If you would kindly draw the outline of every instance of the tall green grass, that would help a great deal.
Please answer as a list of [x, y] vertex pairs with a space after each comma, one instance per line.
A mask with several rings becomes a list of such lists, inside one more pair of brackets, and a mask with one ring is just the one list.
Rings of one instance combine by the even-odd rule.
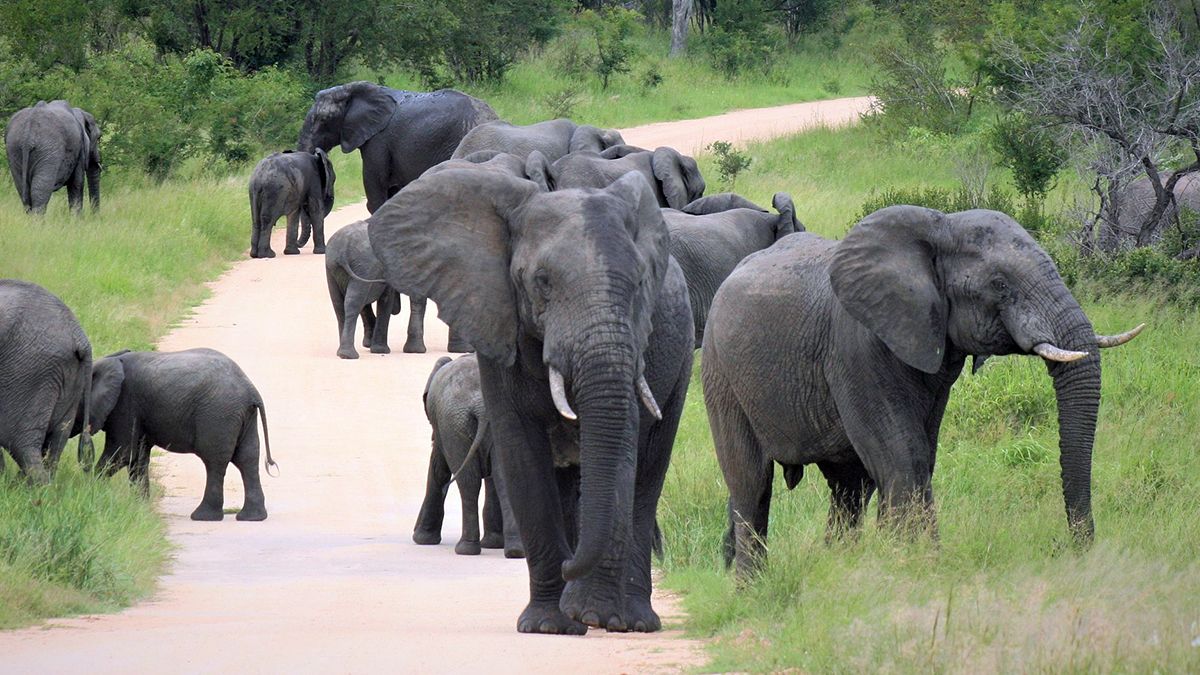
[[[249, 244], [248, 165], [227, 178], [211, 175], [209, 167], [189, 166], [185, 178], [158, 184], [137, 176], [118, 174], [103, 177], [102, 210], [73, 216], [67, 208], [65, 190], [55, 194], [44, 218], [25, 214], [5, 172], [0, 188], [0, 278], [17, 278], [38, 283], [57, 295], [73, 310], [90, 339], [96, 358], [122, 348], [148, 349], [208, 293], [204, 285], [246, 254]], [[151, 504], [130, 488], [123, 472], [112, 479], [100, 479], [78, 470], [73, 439], [64, 454], [57, 476], [48, 487], [32, 487], [17, 475], [13, 461], [0, 474], [0, 629], [25, 625], [46, 617], [118, 608], [148, 594], [164, 565], [168, 548], [164, 526]], [[362, 197], [359, 158], [333, 153], [341, 205]]]
[[[794, 47], [777, 51], [774, 68], [768, 72], [747, 72], [731, 80], [712, 69], [698, 44], [686, 58], [667, 59], [669, 36], [654, 31], [636, 37], [639, 55], [631, 65], [631, 72], [613, 78], [608, 89], [603, 91], [598, 77], [587, 72], [565, 73], [560, 65], [569, 43], [580, 42], [586, 50], [588, 40], [568, 31], [537, 54], [515, 65], [499, 85], [455, 85], [460, 89], [487, 101], [502, 119], [518, 124], [527, 124], [565, 115], [579, 122], [617, 129], [652, 122], [702, 117], [734, 110], [866, 94], [873, 69], [858, 54], [851, 41], [833, 50], [814, 37]], [[356, 76], [401, 89], [422, 90], [426, 88], [413, 74], [401, 71], [382, 73], [363, 71]], [[644, 83], [651, 69], [661, 74], [661, 84], [650, 88]], [[574, 102], [568, 106], [561, 103], [564, 98]]]
[[[682, 591], [692, 633], [715, 638], [706, 670], [851, 672], [1192, 672], [1200, 667], [1200, 475], [1200, 356], [1200, 314], [1153, 298], [1101, 296], [1085, 284], [1073, 290], [1099, 331], [1116, 332], [1144, 320], [1151, 326], [1136, 342], [1104, 353], [1103, 398], [1095, 445], [1093, 491], [1097, 538], [1088, 551], [1074, 549], [1067, 531], [1059, 474], [1054, 392], [1042, 363], [1027, 357], [992, 358], [977, 375], [965, 373], [956, 385], [943, 424], [934, 482], [941, 541], [903, 542], [876, 528], [872, 512], [858, 541], [827, 546], [823, 540], [830, 491], [814, 466], [792, 493], [777, 478], [772, 505], [768, 562], [760, 579], [740, 589], [720, 561], [727, 492], [715, 459], [697, 368], [658, 513], [666, 542], [666, 586]], [[738, 181], [738, 189], [766, 205], [775, 190], [792, 191], [799, 215], [812, 231], [829, 237], [844, 234], [870, 190], [890, 186], [953, 186], [955, 179], [948, 162], [932, 160], [928, 149], [889, 145], [864, 128], [837, 132], [820, 131], [749, 148], [756, 162]]]

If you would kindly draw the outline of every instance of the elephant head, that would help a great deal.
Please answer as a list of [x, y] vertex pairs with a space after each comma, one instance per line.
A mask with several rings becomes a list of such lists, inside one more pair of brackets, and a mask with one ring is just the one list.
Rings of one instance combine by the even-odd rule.
[[[84, 169], [89, 195], [93, 208], [98, 208], [100, 199], [100, 175], [102, 168], [100, 153], [100, 140], [101, 134], [99, 126], [93, 115], [79, 108], [71, 107], [72, 113], [80, 125], [85, 141], [82, 145], [79, 160]], [[70, 105], [63, 101], [64, 105]]]
[[121, 356], [130, 350], [122, 350], [96, 361], [92, 369], [90, 412], [88, 429], [93, 432], [104, 428], [119, 399], [125, 379], [125, 371]]
[[318, 147], [313, 152], [317, 166], [317, 170], [321, 183], [323, 208], [325, 217], [331, 212], [334, 204], [334, 192], [336, 176], [332, 163], [325, 150]]
[[1046, 360], [1057, 394], [1063, 491], [1069, 527], [1079, 542], [1091, 540], [1094, 530], [1091, 508], [1091, 458], [1100, 394], [1101, 370], [1098, 347], [1112, 346], [1132, 338], [1140, 328], [1117, 338], [1099, 337], [1060, 277], [1053, 262], [1021, 226], [1006, 215], [993, 211], [975, 210], [949, 214], [913, 206], [893, 206], [875, 212], [858, 223], [835, 249], [830, 266], [830, 279], [835, 296], [846, 312], [878, 337], [902, 363], [930, 374], [942, 372], [948, 351], [961, 355], [1037, 354]]
[[386, 88], [366, 81], [357, 81], [320, 91], [307, 114], [299, 136], [298, 149], [310, 152], [317, 148], [327, 151], [339, 143], [343, 152], [348, 153], [356, 149], [387, 127], [397, 107], [397, 102]]
[[482, 362], [515, 369], [545, 383], [541, 402], [523, 403], [545, 414], [557, 408], [565, 418], [578, 420], [581, 470], [579, 539], [574, 558], [564, 563], [563, 575], [570, 580], [587, 574], [616, 541], [626, 540], [631, 516], [638, 424], [638, 394], [653, 413], [657, 408], [642, 375], [644, 353], [652, 327], [652, 316], [669, 262], [669, 236], [652, 189], [639, 173], [627, 174], [604, 189], [579, 189], [548, 193], [529, 180], [494, 171], [460, 168], [426, 174], [400, 191], [369, 219], [369, 237], [390, 285], [437, 301], [440, 316], [472, 343]]
[[615, 146], [623, 145], [624, 141], [619, 131], [611, 129], [603, 129], [589, 125], [580, 125], [574, 131], [570, 139], [568, 152], [590, 151], [600, 152]]
[[784, 192], [778, 192], [773, 196], [772, 205], [779, 215], [775, 230], [775, 241], [792, 233], [806, 231], [804, 224], [798, 220], [795, 214], [795, 207], [791, 195]]

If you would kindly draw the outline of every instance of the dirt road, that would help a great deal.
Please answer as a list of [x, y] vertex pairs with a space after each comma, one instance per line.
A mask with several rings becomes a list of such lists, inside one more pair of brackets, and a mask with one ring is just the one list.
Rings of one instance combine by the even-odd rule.
[[[461, 521], [453, 489], [448, 500], [442, 546], [415, 546], [409, 536], [423, 493], [431, 436], [421, 405], [421, 391], [434, 361], [445, 353], [446, 327], [428, 313], [425, 355], [399, 354], [407, 316], [394, 317], [391, 342], [397, 353], [346, 361], [336, 358], [337, 334], [324, 280], [323, 259], [306, 251], [301, 255], [239, 262], [212, 285], [212, 296], [158, 345], [166, 351], [202, 346], [220, 349], [240, 363], [264, 396], [280, 478], [263, 478], [270, 518], [264, 523], [194, 523], [187, 518], [201, 496], [204, 472], [198, 458], [177, 455], [156, 457], [154, 476], [166, 493], [161, 505], [177, 550], [174, 562], [153, 599], [118, 614], [52, 621], [47, 627], [0, 633], [0, 673], [263, 672], [673, 672], [704, 660], [700, 645], [670, 630], [655, 635], [616, 635], [594, 630], [583, 638], [518, 635], [515, 620], [527, 600], [526, 566], [489, 550], [477, 558], [453, 555]], [[854, 121], [867, 100], [845, 99], [623, 130], [627, 141], [644, 146], [673, 145], [688, 152], [714, 139], [744, 141], [806, 128], [818, 119], [834, 125]], [[327, 233], [367, 215], [363, 203], [339, 209], [327, 221]], [[240, 479], [232, 468], [227, 479], [226, 506], [241, 505]], [[677, 608], [661, 595], [655, 602], [669, 629]], [[277, 253], [284, 249], [281, 227], [272, 240]]]

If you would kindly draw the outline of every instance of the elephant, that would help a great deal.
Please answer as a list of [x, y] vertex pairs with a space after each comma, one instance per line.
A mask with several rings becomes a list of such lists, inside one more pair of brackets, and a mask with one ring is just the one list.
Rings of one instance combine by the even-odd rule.
[[78, 214], [82, 208], [85, 177], [93, 210], [99, 209], [100, 200], [100, 176], [102, 169], [99, 144], [101, 134], [99, 126], [91, 114], [61, 99], [50, 102], [39, 101], [36, 105], [17, 111], [10, 120], [5, 133], [6, 150], [9, 166], [18, 194], [26, 212], [44, 213], [52, 193], [62, 187], [67, 186], [70, 209]]
[[[40, 484], [48, 481], [69, 438], [80, 432], [78, 451], [80, 463], [89, 468], [94, 457], [90, 436], [85, 430], [74, 428], [81, 410], [85, 419], [90, 410], [89, 380], [92, 369], [92, 354], [90, 342], [73, 313], [59, 298], [37, 284], [11, 279], [0, 279], [0, 449], [8, 449], [24, 476]], [[0, 453], [0, 473], [3, 469], [3, 453]]]
[[339, 144], [343, 152], [361, 151], [363, 166], [363, 179], [368, 211], [374, 213], [391, 196], [430, 167], [451, 157], [465, 134], [476, 125], [499, 119], [494, 111], [483, 101], [451, 89], [445, 89], [427, 93], [396, 90], [364, 81], [357, 81], [319, 91], [300, 131], [298, 149], [309, 153], [317, 148], [327, 151]]
[[[1114, 248], [1128, 248], [1158, 242], [1166, 231], [1176, 222], [1179, 206], [1200, 214], [1200, 174], [1192, 173], [1180, 177], [1174, 185], [1174, 202], [1168, 206], [1164, 214], [1148, 232], [1141, 234], [1141, 227], [1156, 204], [1157, 198], [1150, 179], [1144, 177], [1132, 182], [1120, 192], [1118, 208], [1119, 227], [1109, 229], [1114, 240]], [[1162, 175], [1163, 186], [1172, 178], [1173, 174]]]
[[[358, 221], [340, 229], [330, 239], [325, 260], [325, 269], [328, 288], [339, 330], [340, 342], [337, 354], [342, 359], [355, 359], [359, 357], [354, 345], [356, 318], [361, 316], [364, 331], [363, 346], [370, 348], [371, 353], [382, 354], [390, 353], [387, 338], [390, 316], [399, 313], [401, 308], [401, 295], [382, 280], [382, 266], [372, 250], [368, 239], [366, 221]], [[425, 298], [413, 297], [411, 303], [407, 340], [404, 347], [405, 353], [424, 353], [426, 349], [423, 339], [424, 319], [427, 302]], [[372, 313], [370, 305], [376, 302], [376, 312]]]
[[195, 454], [203, 461], [208, 476], [202, 502], [191, 514], [192, 521], [221, 521], [224, 516], [224, 475], [230, 462], [240, 471], [245, 492], [244, 505], [235, 517], [240, 521], [262, 521], [268, 517], [258, 471], [259, 447], [256, 413], [262, 420], [267, 472], [276, 465], [271, 456], [265, 408], [261, 396], [248, 377], [232, 359], [217, 350], [200, 348], [174, 352], [139, 352], [124, 350], [97, 360], [91, 375], [92, 404], [89, 426], [106, 432], [106, 444], [97, 466], [108, 476], [127, 466], [130, 479], [148, 495], [150, 450], [154, 445], [170, 452]]
[[617, 146], [602, 153], [584, 151], [571, 153], [552, 163], [540, 152], [534, 151], [527, 158], [526, 176], [550, 190], [588, 187], [603, 188], [630, 171], [637, 172], [644, 176], [652, 187], [660, 206], [680, 209], [703, 195], [706, 186], [695, 160], [669, 147], [660, 147], [653, 151], [642, 150], [631, 146]]
[[[259, 162], [251, 175], [249, 191], [252, 220], [252, 232], [250, 254], [252, 258], [274, 258], [275, 254], [270, 245], [270, 235], [275, 222], [282, 216], [287, 216], [287, 240], [284, 253], [288, 255], [299, 254], [301, 246], [307, 243], [311, 227], [314, 243], [313, 254], [325, 253], [324, 218], [332, 211], [336, 176], [331, 161], [324, 150], [318, 148], [312, 152], [299, 152], [287, 151], [274, 153]], [[298, 237], [298, 225], [303, 225], [303, 230]]]
[[534, 150], [540, 151], [550, 163], [572, 152], [587, 151], [600, 152], [610, 147], [625, 144], [619, 131], [586, 125], [578, 125], [569, 119], [560, 118], [523, 126], [515, 125], [499, 120], [478, 125], [466, 134], [453, 154], [453, 158], [462, 158], [479, 151], [496, 151], [508, 153], [524, 159]]
[[[454, 360], [444, 356], [435, 363], [421, 399], [433, 431], [433, 445], [428, 472], [426, 493], [413, 531], [413, 541], [420, 545], [440, 544], [445, 500], [450, 481], [457, 482], [462, 504], [462, 534], [454, 549], [457, 555], [478, 555], [482, 548], [503, 548], [507, 558], [522, 558], [524, 554], [507, 493], [492, 462], [492, 442], [482, 391], [476, 355], [470, 354]], [[478, 499], [482, 481], [487, 490], [483, 510], [484, 532], [481, 540], [480, 535]]]
[[709, 308], [716, 291], [741, 260], [751, 253], [769, 247], [782, 237], [806, 229], [796, 218], [792, 198], [786, 192], [775, 193], [772, 203], [778, 214], [772, 214], [736, 194], [726, 193], [704, 197], [685, 206], [683, 210], [663, 209], [663, 215], [671, 236], [671, 252], [681, 266], [687, 281], [695, 329], [695, 348], [700, 349]]
[[410, 184], [368, 219], [368, 235], [391, 285], [435, 300], [444, 318], [474, 345], [495, 454], [511, 500], [530, 575], [530, 601], [516, 622], [519, 633], [584, 634], [589, 626], [615, 631], [656, 631], [662, 625], [650, 602], [650, 562], [657, 505], [690, 377], [692, 358], [691, 316], [683, 273], [669, 254], [669, 236], [652, 188], [639, 172], [628, 173], [604, 189], [573, 189], [547, 193], [537, 183], [499, 171], [459, 168], [431, 173]]
[[971, 354], [976, 367], [990, 355], [1037, 354], [1045, 360], [1057, 394], [1063, 493], [1070, 532], [1081, 546], [1094, 537], [1090, 484], [1091, 458], [1101, 384], [1099, 349], [1130, 340], [1141, 327], [1115, 338], [1099, 336], [1063, 282], [1053, 262], [1018, 223], [998, 211], [974, 210], [948, 214], [913, 206], [892, 206], [867, 215], [838, 243], [806, 233], [789, 234], [771, 247], [747, 257], [718, 290], [711, 309], [702, 348], [702, 382], [717, 455], [729, 492], [729, 521], [724, 550], [726, 564], [735, 563], [739, 579], [753, 576], [765, 556], [774, 463], [780, 464], [789, 490], [800, 481], [805, 464], [817, 464], [831, 489], [826, 538], [856, 534], [863, 510], [876, 488], [880, 493], [880, 522], [902, 533], [937, 535], [931, 486], [940, 425], [953, 383]]

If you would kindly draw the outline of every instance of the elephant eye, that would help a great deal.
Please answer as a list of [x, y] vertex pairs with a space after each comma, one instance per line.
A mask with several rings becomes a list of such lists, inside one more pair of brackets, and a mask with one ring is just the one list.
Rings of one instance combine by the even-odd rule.
[[1006, 294], [1009, 292], [1010, 288], [1005, 279], [998, 277], [991, 282], [991, 285], [994, 291], [1000, 294]]
[[551, 288], [549, 273], [544, 269], [538, 269], [533, 276], [534, 285], [541, 296], [545, 298], [549, 296]]

